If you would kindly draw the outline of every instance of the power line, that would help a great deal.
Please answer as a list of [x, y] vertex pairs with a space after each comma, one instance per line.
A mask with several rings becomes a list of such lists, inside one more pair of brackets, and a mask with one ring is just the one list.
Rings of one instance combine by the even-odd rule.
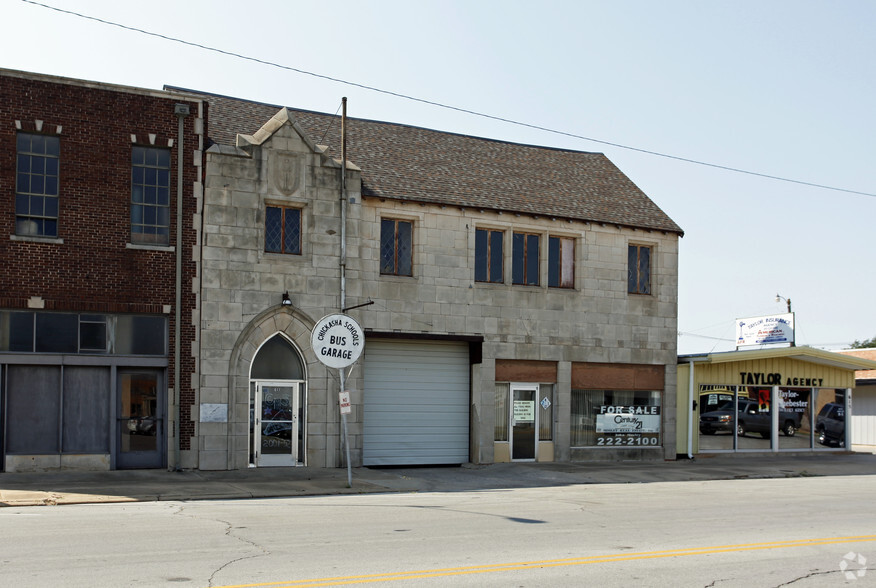
[[21, 0], [26, 3], [66, 14], [131, 31], [236, 58], [272, 67], [399, 98], [522, 127], [577, 139], [640, 153], [731, 172], [834, 191], [876, 198], [876, 193], [853, 190], [731, 167], [645, 149], [590, 137], [462, 108], [329, 76], [197, 43], [161, 34], [37, 2], [30, 0]]

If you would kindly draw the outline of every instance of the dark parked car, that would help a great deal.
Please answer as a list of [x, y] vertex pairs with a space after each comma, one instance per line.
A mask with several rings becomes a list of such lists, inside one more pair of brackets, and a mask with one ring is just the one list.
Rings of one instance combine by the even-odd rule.
[[[746, 398], [739, 398], [736, 425], [737, 436], [744, 436], [749, 432], [758, 433], [765, 439], [770, 438], [772, 417], [771, 412], [761, 412], [757, 402]], [[733, 432], [733, 401], [729, 400], [715, 410], [700, 414], [700, 430], [702, 434], [713, 435], [720, 431]], [[787, 436], [793, 436], [799, 427], [803, 413], [781, 411], [779, 417], [779, 424], [781, 432]]]
[[836, 403], [829, 403], [824, 405], [817, 416], [815, 429], [818, 442], [824, 445], [834, 445], [840, 447], [845, 447], [845, 408], [842, 404]]

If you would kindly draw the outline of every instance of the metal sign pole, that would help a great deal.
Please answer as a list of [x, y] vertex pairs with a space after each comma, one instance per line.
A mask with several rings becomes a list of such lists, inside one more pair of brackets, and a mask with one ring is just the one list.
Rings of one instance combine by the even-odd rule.
[[348, 487], [352, 487], [352, 467], [350, 455], [350, 442], [348, 434], [346, 414], [351, 410], [349, 394], [345, 389], [345, 382], [349, 375], [345, 375], [343, 369], [356, 363], [364, 348], [364, 333], [360, 325], [351, 317], [341, 314], [333, 314], [322, 318], [316, 324], [311, 333], [311, 346], [318, 360], [327, 367], [338, 369], [340, 389], [338, 396], [339, 411], [342, 417], [343, 435], [342, 439], [345, 449], [348, 474]]
[[[347, 487], [352, 489], [352, 473], [350, 455], [350, 446], [348, 434], [346, 413], [341, 409], [341, 413], [343, 432], [343, 441], [345, 449], [347, 472]], [[344, 368], [338, 369], [339, 375], [341, 392], [343, 392], [345, 388], [345, 383]]]

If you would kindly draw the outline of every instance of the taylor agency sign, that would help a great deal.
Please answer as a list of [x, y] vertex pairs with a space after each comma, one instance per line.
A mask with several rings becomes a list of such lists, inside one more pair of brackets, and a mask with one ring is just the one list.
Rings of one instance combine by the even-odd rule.
[[364, 333], [359, 324], [349, 316], [342, 314], [334, 314], [321, 318], [312, 330], [311, 337], [312, 348], [319, 361], [328, 367], [341, 369], [352, 365], [360, 356], [364, 348]]
[[771, 344], [794, 344], [794, 313], [738, 319], [736, 323], [736, 331], [737, 347]]

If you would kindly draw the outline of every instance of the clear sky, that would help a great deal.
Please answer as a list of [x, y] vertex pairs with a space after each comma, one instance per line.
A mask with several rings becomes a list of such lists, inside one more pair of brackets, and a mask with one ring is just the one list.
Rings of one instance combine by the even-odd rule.
[[[0, 0], [0, 67], [154, 89], [165, 84], [330, 113], [337, 112], [342, 96], [348, 96], [348, 115], [529, 144], [603, 152], [685, 230], [679, 260], [679, 354], [733, 349], [736, 319], [783, 312], [788, 307], [776, 295], [792, 299], [799, 344], [835, 350], [876, 335], [875, 277], [872, 228], [876, 217], [876, 6], [872, 0], [817, 1], [801, 0], [654, 1], [650, 0], [403, 0], [399, 1], [197, 0], [42, 0], [47, 5], [276, 64], [262, 64], [66, 14], [22, 0]], [[561, 132], [551, 133], [365, 89], [361, 85]], [[645, 151], [855, 192], [863, 195], [787, 182], [649, 154]]]

